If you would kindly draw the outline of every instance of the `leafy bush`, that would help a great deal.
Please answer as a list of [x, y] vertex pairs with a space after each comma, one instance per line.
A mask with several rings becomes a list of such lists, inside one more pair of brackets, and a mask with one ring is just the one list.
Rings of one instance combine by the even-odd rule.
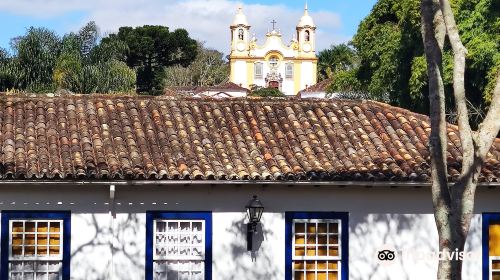
[[252, 86], [251, 92], [249, 96], [254, 97], [285, 97], [286, 95], [284, 93], [277, 89], [273, 88], [267, 88], [255, 86]]

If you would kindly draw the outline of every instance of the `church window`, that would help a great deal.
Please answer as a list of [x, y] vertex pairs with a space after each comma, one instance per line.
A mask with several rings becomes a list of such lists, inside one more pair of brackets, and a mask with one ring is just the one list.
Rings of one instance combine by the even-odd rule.
[[310, 33], [307, 29], [305, 32], [305, 41], [309, 42], [310, 40]]
[[270, 67], [272, 70], [276, 70], [278, 67], [278, 58], [276, 56], [272, 56], [269, 60], [269, 63]]
[[255, 79], [262, 79], [263, 77], [263, 63], [257, 62], [259, 63], [255, 63], [254, 68], [254, 73]]
[[286, 78], [293, 78], [293, 63], [290, 62], [286, 64], [285, 70], [285, 74]]
[[239, 29], [238, 34], [239, 41], [240, 40], [244, 40], [244, 33], [243, 29]]

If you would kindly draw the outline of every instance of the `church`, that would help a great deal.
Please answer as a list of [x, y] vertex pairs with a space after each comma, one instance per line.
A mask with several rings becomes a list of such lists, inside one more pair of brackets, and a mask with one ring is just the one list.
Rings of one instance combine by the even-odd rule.
[[316, 55], [316, 26], [313, 19], [309, 14], [307, 4], [303, 14], [296, 28], [296, 34], [289, 44], [284, 44], [281, 32], [275, 28], [275, 23], [273, 19], [273, 30], [266, 34], [266, 40], [262, 46], [258, 44], [255, 35], [250, 35], [250, 25], [240, 5], [236, 15], [231, 25], [230, 81], [245, 88], [250, 89], [254, 86], [276, 88], [288, 96], [295, 96], [301, 91], [317, 83], [317, 65], [318, 59]]

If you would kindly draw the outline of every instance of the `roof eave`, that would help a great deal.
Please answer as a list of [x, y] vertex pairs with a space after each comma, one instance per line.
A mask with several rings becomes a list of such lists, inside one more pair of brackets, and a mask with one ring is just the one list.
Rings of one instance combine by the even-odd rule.
[[[4, 180], [0, 180], [0, 186], [14, 186], [24, 185], [35, 186], [40, 185], [63, 186], [107, 186], [111, 185], [120, 186], [142, 186], [146, 185], [153, 186], [176, 186], [199, 185], [249, 185], [272, 186], [280, 185], [287, 186], [304, 186], [327, 187], [389, 187], [393, 188], [398, 187], [411, 187], [415, 188], [430, 187], [432, 183], [424, 182], [373, 181], [277, 181], [255, 180], [165, 180], [132, 180], [128, 181], [124, 180], [111, 181], [95, 180]], [[483, 187], [493, 188], [500, 187], [500, 182], [484, 182], [477, 185]]]

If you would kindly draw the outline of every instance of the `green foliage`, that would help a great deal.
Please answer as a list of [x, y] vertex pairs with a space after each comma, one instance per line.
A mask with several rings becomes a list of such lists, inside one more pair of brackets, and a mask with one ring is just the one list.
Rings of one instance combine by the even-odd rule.
[[124, 43], [127, 47], [125, 54], [124, 52], [125, 61], [129, 67], [137, 69], [137, 90], [140, 92], [150, 92], [156, 90], [162, 89], [161, 78], [164, 67], [179, 65], [186, 67], [196, 58], [197, 52], [197, 42], [190, 38], [186, 30], [182, 29], [178, 29], [173, 32], [169, 31], [168, 27], [162, 26], [151, 26], [148, 25], [140, 27], [120, 27], [118, 34], [112, 34], [102, 40], [103, 44], [114, 44], [118, 41]]
[[31, 27], [24, 36], [15, 39], [12, 44], [16, 55], [13, 59], [11, 67], [16, 78], [15, 87], [34, 92], [40, 92], [53, 90], [54, 86], [52, 78], [52, 74], [61, 50], [61, 40], [54, 32], [44, 28], [37, 28]]
[[189, 66], [185, 67], [181, 65], [176, 65], [165, 68], [162, 77], [162, 86], [212, 86], [227, 82], [229, 75], [229, 66], [227, 62], [224, 58], [224, 54], [216, 50], [205, 48], [203, 43], [198, 43], [197, 57]]
[[12, 70], [12, 59], [6, 50], [2, 48], [0, 48], [0, 92], [6, 91], [13, 88], [15, 83], [15, 78], [14, 74]]
[[340, 71], [335, 74], [334, 80], [335, 82], [331, 84], [327, 90], [329, 97], [333, 93], [341, 93], [346, 97], [350, 95], [357, 95], [365, 92], [365, 87], [361, 84], [360, 80], [357, 76], [357, 72], [355, 68], [350, 70]]
[[77, 33], [71, 33], [63, 37], [62, 48], [62, 52], [57, 61], [53, 76], [54, 81], [58, 88], [61, 88], [84, 94], [93, 93], [128, 92], [132, 91], [135, 87], [136, 78], [135, 72], [124, 63], [118, 60], [120, 53], [126, 49], [123, 43], [117, 42], [97, 44], [99, 36], [98, 29], [94, 22], [90, 22]]
[[285, 94], [279, 90], [274, 88], [266, 88], [253, 85], [251, 89], [251, 92], [249, 96], [254, 97], [285, 97]]
[[319, 80], [323, 80], [333, 78], [337, 72], [350, 70], [358, 65], [358, 58], [355, 50], [345, 44], [338, 45], [332, 45], [330, 49], [326, 49], [320, 52], [318, 56], [318, 76]]
[[[427, 69], [420, 30], [420, 0], [379, 0], [370, 13], [361, 23], [357, 33], [353, 39], [352, 44], [359, 57], [359, 65], [351, 70], [335, 75], [332, 86], [330, 90], [337, 92], [367, 92], [371, 99], [382, 100], [386, 99], [392, 104], [424, 113], [428, 113], [428, 84]], [[456, 0], [452, 2], [462, 41], [469, 52], [466, 63], [466, 92], [472, 106], [483, 107], [489, 103], [494, 86], [494, 77], [500, 67], [500, 2], [496, 0]], [[443, 78], [445, 86], [448, 107], [453, 107], [452, 90], [453, 59], [451, 47], [447, 43], [443, 52]]]

